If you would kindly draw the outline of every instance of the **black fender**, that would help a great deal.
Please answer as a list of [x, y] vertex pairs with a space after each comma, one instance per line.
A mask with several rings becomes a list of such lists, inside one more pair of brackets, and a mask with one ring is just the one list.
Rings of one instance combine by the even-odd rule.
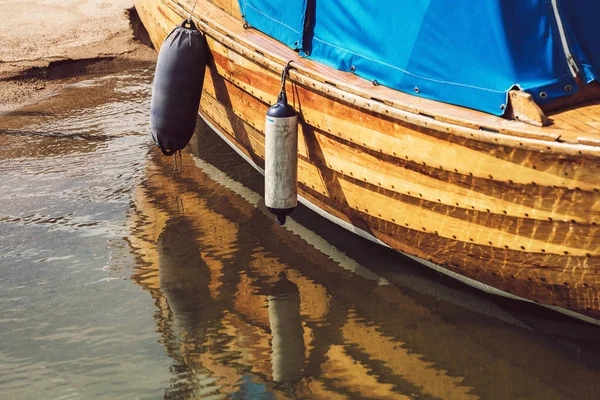
[[150, 121], [152, 136], [155, 142], [164, 154], [169, 156], [182, 149], [188, 144], [195, 130], [208, 56], [208, 47], [205, 37], [196, 27], [192, 20], [184, 20], [181, 24], [174, 28], [165, 40], [159, 52], [153, 84]]

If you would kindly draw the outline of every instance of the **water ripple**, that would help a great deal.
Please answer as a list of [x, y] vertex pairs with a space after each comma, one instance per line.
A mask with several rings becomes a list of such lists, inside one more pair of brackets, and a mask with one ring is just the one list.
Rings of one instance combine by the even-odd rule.
[[[0, 385], [9, 398], [36, 398], [43, 392], [45, 398], [133, 397], [143, 396], [163, 390], [168, 380], [168, 364], [153, 328], [144, 329], [153, 325], [151, 304], [124, 279], [132, 272], [117, 269], [114, 263], [130, 266], [134, 260], [122, 256], [123, 237], [127, 236], [126, 218], [138, 183], [142, 178], [149, 147], [148, 114], [151, 70], [91, 80], [73, 87], [63, 94], [25, 110], [0, 118], [0, 168], [3, 178], [0, 182], [0, 302], [3, 306], [0, 335]], [[148, 363], [165, 366], [161, 370], [143, 372]], [[129, 382], [128, 376], [147, 376], [138, 383]]]

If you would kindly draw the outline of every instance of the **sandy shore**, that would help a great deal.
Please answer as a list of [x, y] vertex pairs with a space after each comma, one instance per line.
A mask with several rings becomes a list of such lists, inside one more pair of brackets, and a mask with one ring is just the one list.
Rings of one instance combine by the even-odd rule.
[[6, 0], [0, 3], [0, 69], [0, 113], [37, 100], [54, 92], [68, 82], [90, 73], [105, 73], [138, 66], [149, 65], [155, 60], [156, 53], [142, 42], [149, 43], [139, 31], [139, 21], [133, 8], [133, 0], [48, 0], [34, 1]]

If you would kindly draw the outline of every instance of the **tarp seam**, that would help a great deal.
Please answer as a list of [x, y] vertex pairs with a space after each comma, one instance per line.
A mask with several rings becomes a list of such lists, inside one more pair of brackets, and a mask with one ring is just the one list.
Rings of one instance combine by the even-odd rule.
[[552, 85], [559, 83], [565, 78], [570, 78], [571, 76], [570, 72], [557, 77], [554, 79], [546, 81], [538, 85], [531, 87], [529, 87], [524, 90], [529, 90], [535, 88], [540, 88]]
[[275, 22], [288, 28], [294, 32], [298, 34], [302, 34], [304, 32], [300, 32], [296, 30], [288, 25], [282, 22], [277, 20], [262, 12], [258, 9], [249, 4], [244, 0], [244, 5], [251, 8], [265, 17]]

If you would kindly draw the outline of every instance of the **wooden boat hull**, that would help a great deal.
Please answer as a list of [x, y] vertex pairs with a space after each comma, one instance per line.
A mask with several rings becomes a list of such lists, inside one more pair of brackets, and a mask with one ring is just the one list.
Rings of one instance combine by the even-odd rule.
[[[534, 128], [471, 111], [416, 99], [415, 111], [382, 89], [380, 98], [371, 95], [370, 83], [300, 58], [297, 54], [259, 32], [242, 29], [242, 21], [236, 17], [235, 2], [220, 1], [221, 9], [201, 0], [196, 9], [199, 25], [205, 32], [213, 58], [207, 70], [199, 114], [239, 153], [260, 171], [264, 164], [264, 118], [269, 105], [274, 103], [280, 85], [278, 68], [291, 58], [304, 67], [292, 72], [287, 95], [300, 112], [298, 169], [300, 200], [319, 214], [364, 237], [393, 248], [433, 268], [490, 292], [540, 303], [597, 324], [600, 317], [600, 198], [599, 185], [600, 151], [589, 137], [580, 137], [568, 130]], [[192, 5], [170, 1], [137, 0], [136, 7], [156, 47]], [[431, 114], [418, 111], [418, 107], [429, 107]]]

